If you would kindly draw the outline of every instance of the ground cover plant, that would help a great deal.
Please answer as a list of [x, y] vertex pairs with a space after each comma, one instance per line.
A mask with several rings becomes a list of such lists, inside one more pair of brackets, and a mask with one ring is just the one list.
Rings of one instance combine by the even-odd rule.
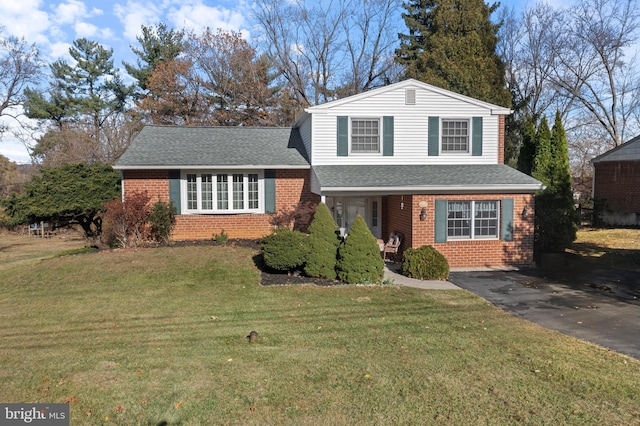
[[[82, 246], [80, 241], [66, 244], [61, 241], [2, 235], [0, 239], [0, 402], [69, 402], [72, 425], [115, 424], [394, 424], [640, 424], [640, 362], [537, 326], [507, 314], [465, 291], [429, 291], [393, 286], [260, 286], [260, 272], [254, 265], [258, 250], [228, 244], [99, 251], [69, 256], [53, 256], [56, 252]], [[35, 244], [45, 246], [22, 257], [14, 253]], [[245, 337], [254, 329], [260, 336], [253, 344]]]

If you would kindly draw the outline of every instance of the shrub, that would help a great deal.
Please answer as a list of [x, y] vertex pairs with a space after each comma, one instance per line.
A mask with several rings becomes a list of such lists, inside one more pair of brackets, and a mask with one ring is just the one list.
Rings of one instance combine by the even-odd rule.
[[214, 240], [219, 243], [225, 243], [227, 242], [229, 238], [227, 234], [225, 232], [222, 228], [220, 234], [214, 234], [213, 237]]
[[123, 248], [128, 247], [136, 247], [144, 241], [147, 231], [146, 226], [150, 213], [148, 205], [150, 198], [145, 191], [142, 193], [133, 193], [122, 202], [118, 200], [114, 200], [105, 204], [105, 211], [103, 220], [108, 231], [103, 237], [103, 242], [111, 245], [112, 242]]
[[349, 233], [344, 242], [338, 249], [338, 257], [336, 266], [338, 278], [342, 281], [350, 284], [359, 283], [374, 283], [379, 281], [383, 277], [384, 262], [380, 254], [380, 249], [376, 239], [371, 233], [362, 217], [358, 215], [354, 221]]
[[327, 206], [322, 203], [317, 206], [313, 219], [309, 227], [309, 257], [304, 267], [304, 271], [308, 276], [321, 278], [334, 279], [337, 277], [336, 269], [337, 251], [341, 241], [337, 233], [338, 229], [337, 225], [333, 219]]
[[410, 248], [404, 251], [401, 271], [402, 275], [412, 278], [424, 280], [446, 280], [449, 276], [449, 265], [447, 259], [433, 247], [429, 245], [425, 245], [416, 249]]
[[307, 235], [301, 232], [282, 227], [277, 229], [271, 234], [261, 239], [261, 246], [262, 254], [266, 265], [272, 269], [289, 272], [304, 265], [308, 257], [309, 251], [307, 240]]
[[175, 225], [176, 219], [175, 219], [177, 210], [174, 204], [170, 202], [163, 202], [159, 200], [152, 206], [151, 213], [148, 220], [151, 226], [151, 235], [155, 241], [165, 244], [169, 242], [170, 235]]

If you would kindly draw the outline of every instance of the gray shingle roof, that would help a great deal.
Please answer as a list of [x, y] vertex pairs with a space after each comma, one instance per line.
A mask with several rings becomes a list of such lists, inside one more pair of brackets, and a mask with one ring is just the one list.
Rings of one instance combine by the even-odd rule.
[[309, 167], [309, 160], [298, 130], [289, 128], [241, 127], [186, 127], [147, 125], [136, 137], [126, 151], [115, 164], [115, 169], [148, 168], [222, 167], [243, 166], [259, 166], [276, 167], [280, 166], [297, 167]]
[[508, 191], [523, 191], [532, 192], [541, 188], [542, 184], [533, 178], [504, 164], [492, 164], [488, 165], [392, 165], [314, 166], [313, 170], [319, 181], [323, 192], [328, 191], [342, 192], [357, 191], [370, 191], [402, 192], [407, 190], [431, 192], [446, 192], [454, 190], [493, 191], [501, 190]]

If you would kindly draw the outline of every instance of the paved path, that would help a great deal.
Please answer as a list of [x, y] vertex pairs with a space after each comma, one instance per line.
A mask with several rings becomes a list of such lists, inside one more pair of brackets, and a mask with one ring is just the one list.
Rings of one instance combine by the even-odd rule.
[[544, 277], [543, 271], [535, 269], [519, 271], [479, 271], [471, 272], [453, 271], [448, 281], [424, 281], [408, 278], [398, 273], [399, 264], [389, 264], [385, 264], [385, 277], [400, 285], [431, 290], [467, 289], [508, 312], [545, 327], [611, 349], [640, 360], [640, 274], [632, 272], [612, 269], [591, 271], [566, 279], [552, 279]]
[[492, 271], [478, 272], [452, 272], [449, 281], [480, 296], [506, 311], [543, 326], [611, 349], [635, 358], [640, 359], [640, 274], [626, 271], [614, 270], [600, 270], [592, 271], [586, 276], [578, 276], [570, 280], [544, 278], [538, 270], [516, 272]]

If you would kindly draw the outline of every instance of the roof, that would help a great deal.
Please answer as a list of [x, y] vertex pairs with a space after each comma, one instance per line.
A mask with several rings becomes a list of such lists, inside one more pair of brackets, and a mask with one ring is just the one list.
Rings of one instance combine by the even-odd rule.
[[247, 127], [205, 127], [147, 125], [134, 139], [129, 147], [114, 165], [114, 169], [193, 169], [205, 167], [211, 168], [310, 168], [310, 163], [298, 130], [289, 128]]
[[385, 93], [389, 91], [401, 89], [405, 87], [414, 87], [419, 88], [448, 97], [456, 99], [466, 103], [490, 110], [491, 114], [498, 115], [510, 115], [513, 111], [507, 108], [453, 92], [442, 88], [419, 81], [415, 79], [407, 79], [402, 81], [336, 100], [313, 106], [306, 108], [297, 121], [296, 125], [300, 124], [308, 114], [315, 112], [323, 112], [331, 108], [358, 101], [358, 100], [379, 94]]
[[636, 161], [640, 160], [640, 135], [620, 145], [598, 156], [591, 160], [592, 163], [606, 162], [611, 161]]
[[313, 166], [313, 170], [320, 184], [322, 193], [345, 194], [352, 192], [383, 193], [402, 193], [413, 192], [435, 193], [494, 192], [513, 193], [534, 192], [543, 188], [542, 182], [504, 164], [490, 164], [486, 165], [366, 165]]

